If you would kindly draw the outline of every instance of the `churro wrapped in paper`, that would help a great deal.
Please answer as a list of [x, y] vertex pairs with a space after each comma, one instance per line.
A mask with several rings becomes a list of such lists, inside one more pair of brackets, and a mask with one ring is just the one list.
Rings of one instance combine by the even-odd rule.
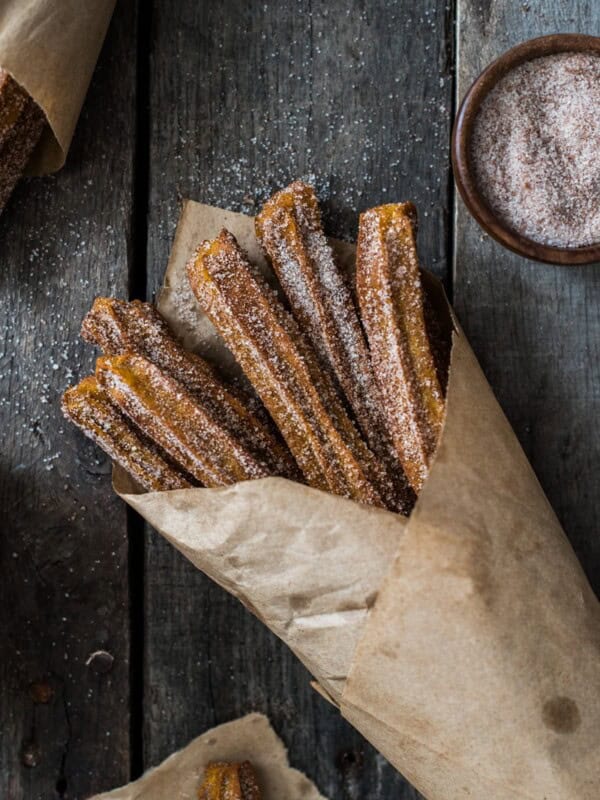
[[20, 0], [4, 0], [0, 5], [0, 70], [5, 70], [28, 95], [42, 111], [47, 123], [27, 168], [31, 174], [42, 174], [55, 171], [63, 165], [115, 4], [115, 0]]
[[[311, 671], [323, 695], [430, 800], [597, 800], [600, 775], [600, 618], [598, 602], [516, 438], [495, 399], [459, 326], [455, 321], [443, 432], [431, 468], [410, 518], [353, 502], [282, 478], [270, 477], [222, 488], [139, 493], [124, 473], [115, 473], [116, 491], [192, 562], [238, 598], [284, 640]], [[237, 368], [195, 301], [185, 275], [185, 265], [199, 243], [229, 228], [255, 264], [265, 267], [251, 218], [187, 202], [178, 230], [158, 307], [185, 344], [215, 362], [232, 377]], [[353, 247], [336, 244], [342, 263], [352, 265]], [[438, 307], [448, 310], [438, 289]]]

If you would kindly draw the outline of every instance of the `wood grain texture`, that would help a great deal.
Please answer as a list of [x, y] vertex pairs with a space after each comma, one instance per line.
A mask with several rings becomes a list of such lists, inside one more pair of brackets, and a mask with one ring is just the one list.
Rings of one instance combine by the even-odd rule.
[[[270, 192], [301, 176], [313, 181], [324, 203], [329, 233], [354, 238], [358, 210], [386, 201], [414, 198], [421, 211], [421, 243], [425, 261], [445, 277], [448, 229], [448, 142], [451, 111], [452, 14], [439, 3], [426, 11], [407, 0], [346, 4], [339, 2], [252, 3], [180, 0], [177, 4], [155, 3], [151, 32], [148, 284], [149, 297], [160, 286], [183, 197], [253, 213]], [[267, 713], [289, 747], [292, 763], [307, 772], [330, 798], [414, 798], [417, 794], [308, 686], [309, 676], [293, 656], [235, 601], [201, 575], [152, 531], [146, 540], [145, 763], [153, 765], [207, 727], [256, 708]]]
[[[58, 402], [63, 388], [92, 368], [92, 350], [78, 339], [80, 321], [96, 293], [127, 292], [132, 184], [134, 62], [128, 56], [135, 49], [133, 4], [119, 4], [82, 115], [65, 169], [55, 177], [23, 181], [0, 220], [0, 365], [0, 426], [3, 431], [0, 468], [0, 643], [0, 796], [5, 800], [27, 800], [87, 797], [93, 791], [123, 782], [129, 776], [129, 666], [126, 510], [110, 490], [110, 465], [82, 435], [62, 420]], [[106, 650], [115, 658], [111, 670], [103, 658], [88, 659], [96, 650]]]
[[[600, 517], [600, 499], [595, 488], [595, 477], [600, 467], [600, 441], [594, 430], [600, 409], [600, 272], [598, 266], [560, 267], [537, 264], [509, 253], [483, 234], [460, 203], [457, 208], [454, 266], [454, 301], [457, 312], [487, 376], [511, 422], [596, 591], [600, 590], [600, 543], [594, 524]], [[522, 40], [559, 31], [600, 34], [600, 4], [584, 0], [567, 3], [514, 3], [508, 0], [485, 3], [458, 0], [459, 99], [487, 63]]]

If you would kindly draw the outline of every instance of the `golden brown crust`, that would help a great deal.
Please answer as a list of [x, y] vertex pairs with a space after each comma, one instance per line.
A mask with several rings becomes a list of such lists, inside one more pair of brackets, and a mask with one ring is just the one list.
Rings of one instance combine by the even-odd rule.
[[294, 317], [308, 337], [320, 359], [321, 365], [341, 389], [369, 446], [388, 470], [387, 506], [407, 512], [414, 501], [387, 428], [380, 391], [373, 370], [370, 356], [350, 289], [324, 233], [317, 199], [312, 186], [296, 181], [270, 198], [255, 220], [256, 233], [272, 265], [289, 303]]
[[198, 793], [199, 800], [261, 800], [261, 794], [253, 768], [249, 761], [238, 763], [215, 762], [206, 767], [204, 779]]
[[83, 322], [81, 331], [84, 339], [98, 345], [106, 355], [138, 354], [146, 358], [182, 385], [206, 411], [259, 460], [264, 462], [273, 474], [295, 479], [301, 479], [299, 470], [287, 448], [278, 436], [251, 408], [247, 399], [223, 383], [209, 364], [196, 354], [186, 351], [175, 338], [159, 312], [150, 304], [136, 300], [128, 302], [112, 298], [98, 297]]
[[394, 442], [408, 478], [416, 493], [422, 488], [443, 425], [445, 404], [424, 319], [424, 301], [417, 256], [414, 229], [415, 207], [411, 203], [383, 205], [361, 214], [357, 253], [357, 294], [362, 315]]
[[213, 368], [202, 358], [185, 350], [176, 340], [162, 316], [152, 304], [138, 300], [126, 301], [108, 297], [97, 297], [82, 323], [81, 334], [83, 339], [100, 347], [105, 355], [120, 355], [131, 353], [142, 355], [163, 369], [185, 386], [189, 392], [203, 397], [206, 385], [218, 380]]
[[144, 434], [158, 445], [180, 467], [205, 486], [210, 488], [229, 485], [235, 482], [266, 477], [272, 473], [264, 463], [258, 460], [205, 411], [183, 387], [145, 358], [131, 355], [102, 357], [96, 363], [96, 378], [111, 400]]
[[4, 206], [23, 172], [33, 150], [38, 142], [43, 130], [45, 119], [43, 112], [22, 88], [4, 70], [0, 70], [0, 212]]
[[144, 488], [149, 491], [158, 491], [187, 488], [192, 485], [183, 473], [167, 461], [153, 443], [144, 437], [120, 412], [110, 401], [107, 395], [93, 376], [89, 376], [65, 392], [62, 399], [62, 408], [64, 415], [105, 451], [113, 461], [122, 467]]
[[295, 322], [274, 294], [256, 275], [230, 233], [223, 231], [217, 239], [202, 244], [188, 264], [188, 276], [197, 299], [231, 350], [279, 428], [310, 485], [363, 503], [385, 507], [381, 490], [383, 478], [380, 466], [350, 420], [327, 374], [322, 371], [315, 354], [301, 334]]

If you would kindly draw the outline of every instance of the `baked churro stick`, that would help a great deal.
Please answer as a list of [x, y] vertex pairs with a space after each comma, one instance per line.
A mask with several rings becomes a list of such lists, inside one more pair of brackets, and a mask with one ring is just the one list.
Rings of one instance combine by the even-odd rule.
[[206, 767], [204, 779], [198, 794], [198, 800], [261, 800], [261, 795], [253, 768], [249, 761], [238, 763], [217, 762], [210, 764]]
[[416, 493], [422, 488], [443, 425], [445, 405], [425, 324], [422, 286], [419, 270], [414, 231], [414, 206], [408, 203], [383, 205], [365, 212], [360, 217], [357, 253], [357, 293], [361, 311], [395, 446], [409, 480]]
[[106, 355], [120, 355], [131, 353], [142, 355], [183, 386], [206, 411], [223, 425], [230, 434], [268, 466], [272, 473], [293, 479], [300, 479], [299, 470], [286, 446], [250, 408], [247, 400], [222, 382], [210, 365], [198, 355], [186, 351], [175, 338], [159, 312], [150, 304], [136, 300], [128, 302], [112, 298], [98, 297], [83, 321], [81, 331], [84, 339], [99, 346]]
[[387, 426], [380, 391], [373, 370], [370, 356], [353, 298], [345, 277], [337, 265], [333, 251], [323, 231], [319, 206], [314, 190], [309, 185], [296, 181], [273, 196], [265, 205], [255, 220], [256, 233], [272, 265], [289, 303], [294, 316], [308, 336], [324, 367], [341, 389], [370, 448], [387, 467], [394, 493], [400, 496], [396, 502], [408, 505], [414, 500], [399, 462]]
[[81, 334], [84, 340], [99, 346], [105, 355], [120, 355], [131, 353], [142, 355], [170, 374], [176, 380], [184, 385], [189, 392], [204, 400], [204, 395], [218, 379], [212, 367], [202, 358], [185, 350], [176, 340], [162, 316], [152, 304], [138, 300], [126, 301], [108, 297], [97, 297], [82, 323]]
[[29, 97], [11, 76], [8, 72], [0, 68], [0, 148], [2, 147], [7, 138], [29, 101]]
[[217, 239], [203, 243], [188, 264], [188, 274], [192, 288], [200, 304], [214, 324], [251, 382], [280, 430], [310, 485], [368, 504], [384, 506], [380, 485], [382, 481], [381, 468], [350, 420], [328, 376], [322, 372], [315, 354], [301, 334], [293, 318], [285, 310], [274, 293], [257, 277], [230, 232], [222, 231]]
[[45, 120], [43, 112], [22, 88], [4, 70], [0, 70], [0, 211], [2, 210], [20, 177], [42, 133]]
[[211, 488], [230, 485], [236, 482], [265, 477], [273, 473], [264, 463], [258, 460], [203, 409], [183, 387], [142, 356], [131, 355], [102, 357], [96, 363], [96, 378], [114, 403], [140, 429], [173, 459], [175, 463], [205, 486]]
[[84, 433], [104, 450], [113, 461], [122, 467], [144, 488], [149, 491], [160, 491], [174, 489], [188, 488], [192, 485], [183, 473], [165, 460], [154, 444], [136, 431], [132, 425], [110, 401], [107, 395], [92, 375], [81, 381], [77, 386], [69, 388], [64, 394], [62, 400], [62, 410], [65, 417], [79, 427]]

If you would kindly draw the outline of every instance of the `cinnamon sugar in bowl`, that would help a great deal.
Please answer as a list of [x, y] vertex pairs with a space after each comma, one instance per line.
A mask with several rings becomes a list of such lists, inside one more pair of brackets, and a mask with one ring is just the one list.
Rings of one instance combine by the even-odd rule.
[[508, 51], [482, 73], [466, 94], [456, 119], [452, 139], [452, 159], [456, 183], [468, 209], [483, 228], [503, 245], [524, 256], [541, 261], [564, 264], [600, 262], [600, 38], [574, 34], [558, 34], [528, 41]]

